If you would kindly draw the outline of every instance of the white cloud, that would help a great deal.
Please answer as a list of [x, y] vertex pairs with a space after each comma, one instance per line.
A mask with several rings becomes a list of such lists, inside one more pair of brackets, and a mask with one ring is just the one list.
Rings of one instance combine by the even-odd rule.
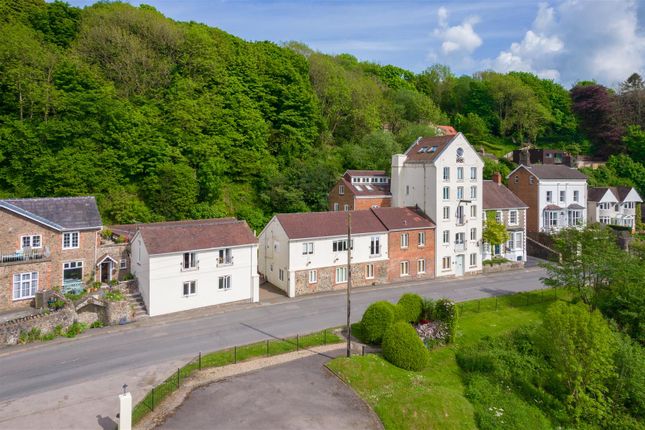
[[564, 0], [555, 5], [541, 4], [531, 28], [520, 42], [512, 43], [509, 49], [501, 51], [495, 60], [488, 60], [483, 63], [503, 73], [512, 70], [529, 71], [546, 78], [557, 79], [566, 84], [572, 84], [581, 79], [595, 79], [607, 85], [613, 85], [627, 78], [631, 73], [642, 71], [645, 64], [645, 37], [638, 25], [637, 6], [634, 0], [582, 2], [577, 0]]
[[[461, 25], [449, 26], [448, 18], [449, 14], [446, 8], [440, 7], [437, 12], [439, 26], [434, 30], [434, 34], [441, 42], [441, 53], [443, 56], [460, 59], [463, 63], [472, 61], [469, 56], [482, 44], [482, 40], [473, 27], [479, 22], [479, 17], [475, 16], [468, 17], [462, 21]], [[438, 56], [434, 52], [429, 55], [430, 59]]]

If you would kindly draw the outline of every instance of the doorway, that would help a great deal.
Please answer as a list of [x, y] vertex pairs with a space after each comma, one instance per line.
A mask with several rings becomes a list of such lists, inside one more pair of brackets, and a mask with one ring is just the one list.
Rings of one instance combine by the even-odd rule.
[[464, 275], [464, 271], [465, 255], [461, 254], [456, 256], [455, 263], [456, 263], [455, 272], [456, 276], [462, 276]]
[[108, 259], [100, 264], [100, 270], [101, 274], [100, 277], [100, 281], [103, 283], [109, 283], [112, 279], [112, 261]]

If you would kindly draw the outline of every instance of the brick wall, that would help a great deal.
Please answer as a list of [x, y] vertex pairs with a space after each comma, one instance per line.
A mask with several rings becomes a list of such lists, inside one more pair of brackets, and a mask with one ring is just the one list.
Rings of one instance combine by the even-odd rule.
[[391, 197], [386, 198], [358, 198], [354, 199], [354, 210], [364, 210], [372, 208], [373, 206], [384, 207], [391, 207]]
[[[524, 169], [520, 169], [512, 174], [508, 181], [508, 188], [520, 198], [529, 207], [526, 214], [527, 220], [527, 231], [539, 231], [539, 223], [538, 190], [538, 182], [537, 178], [533, 178], [533, 184], [530, 183], [529, 177], [533, 177]], [[518, 176], [518, 183], [515, 182], [515, 176]]]
[[[296, 295], [307, 294], [346, 289], [347, 283], [336, 283], [336, 268], [341, 266], [332, 266], [334, 267], [317, 268], [317, 282], [309, 284], [309, 270], [298, 271], [295, 273], [296, 279]], [[379, 261], [372, 263], [362, 263], [352, 265], [352, 288], [380, 284], [387, 282], [387, 276], [388, 266], [387, 261]], [[366, 279], [368, 264], [373, 264], [374, 268], [374, 279]]]
[[334, 211], [334, 203], [339, 203], [339, 211], [344, 211], [344, 204], [348, 204], [351, 211], [354, 205], [354, 196], [352, 191], [346, 184], [344, 187], [344, 194], [340, 196], [339, 190], [339, 186], [344, 184], [341, 178], [334, 186], [330, 192], [328, 198], [329, 205], [328, 207], [330, 211]]
[[[101, 243], [98, 248], [97, 253], [99, 259], [106, 254], [110, 256], [110, 257], [117, 262], [113, 265], [112, 279], [123, 280], [128, 273], [130, 273], [130, 250], [129, 243], [120, 243], [118, 244], [110, 242], [105, 243]], [[126, 268], [120, 270], [120, 264], [121, 260], [126, 260]]]
[[[424, 229], [419, 230], [394, 231], [389, 233], [388, 240], [388, 252], [389, 256], [388, 273], [388, 281], [435, 278], [435, 233], [434, 229]], [[409, 261], [409, 276], [401, 276], [401, 262]], [[418, 259], [425, 259], [426, 269], [426, 274], [418, 273]], [[409, 234], [408, 248], [401, 248], [401, 236], [405, 233]], [[425, 246], [420, 247], [418, 238], [420, 232], [426, 232]]]

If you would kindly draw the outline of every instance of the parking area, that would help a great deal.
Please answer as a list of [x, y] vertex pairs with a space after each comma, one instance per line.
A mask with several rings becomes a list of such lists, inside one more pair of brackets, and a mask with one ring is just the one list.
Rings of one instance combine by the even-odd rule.
[[323, 366], [332, 357], [342, 354], [345, 350], [336, 350], [331, 353], [320, 354], [219, 381], [193, 391], [182, 405], [158, 428], [166, 430], [175, 429], [247, 429], [252, 428], [275, 429], [303, 429], [314, 430], [321, 429], [351, 430], [383, 428], [377, 416], [354, 392]]

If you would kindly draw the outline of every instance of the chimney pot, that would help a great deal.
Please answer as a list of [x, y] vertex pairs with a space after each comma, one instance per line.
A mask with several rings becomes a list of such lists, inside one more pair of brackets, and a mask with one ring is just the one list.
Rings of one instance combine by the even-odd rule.
[[495, 172], [494, 174], [493, 172], [492, 178], [493, 182], [494, 182], [501, 186], [502, 182], [502, 177], [500, 172]]

